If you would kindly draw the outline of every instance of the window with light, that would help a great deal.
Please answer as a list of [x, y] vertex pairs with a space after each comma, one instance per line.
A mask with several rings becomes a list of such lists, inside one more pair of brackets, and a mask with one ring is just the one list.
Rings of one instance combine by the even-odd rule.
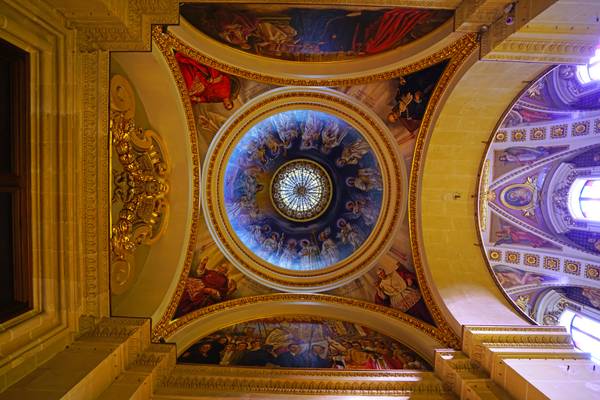
[[589, 61], [587, 65], [581, 65], [577, 67], [577, 77], [579, 81], [583, 84], [587, 84], [591, 82], [600, 80], [600, 49], [596, 49], [595, 54]]
[[596, 177], [592, 178], [577, 178], [573, 183], [569, 191], [568, 203], [571, 216], [575, 219], [589, 221], [600, 222], [600, 177]]
[[585, 352], [590, 353], [594, 362], [600, 363], [600, 322], [569, 309], [566, 309], [561, 315], [559, 323], [563, 326], [565, 326], [571, 335], [575, 346], [579, 349]]

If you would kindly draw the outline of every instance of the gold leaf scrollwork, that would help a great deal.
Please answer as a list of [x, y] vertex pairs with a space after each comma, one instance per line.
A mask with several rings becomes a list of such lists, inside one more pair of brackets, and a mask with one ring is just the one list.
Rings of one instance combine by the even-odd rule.
[[161, 138], [156, 132], [137, 127], [134, 120], [135, 112], [135, 99], [132, 87], [124, 77], [116, 75], [111, 79], [110, 90], [110, 131], [113, 150], [119, 162], [113, 169], [113, 185], [112, 200], [113, 206], [120, 207], [112, 226], [111, 239], [111, 289], [114, 294], [123, 293], [132, 283], [135, 270], [134, 255], [137, 248], [142, 245], [151, 245], [161, 237], [166, 228], [169, 212], [169, 204], [166, 197], [169, 192], [168, 174], [169, 163], [164, 144]]

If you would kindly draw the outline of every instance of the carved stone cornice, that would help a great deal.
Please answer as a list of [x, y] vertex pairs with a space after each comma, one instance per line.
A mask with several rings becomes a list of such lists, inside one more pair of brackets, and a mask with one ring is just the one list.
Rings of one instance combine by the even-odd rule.
[[510, 344], [528, 344], [536, 346], [543, 344], [567, 344], [571, 343], [571, 337], [566, 331], [564, 327], [545, 327], [537, 326], [515, 327], [482, 327], [472, 326], [465, 329], [463, 336], [463, 350], [474, 362], [478, 362], [482, 361], [484, 347], [493, 344], [505, 343]]
[[585, 64], [594, 53], [597, 45], [597, 39], [591, 40], [548, 38], [533, 37], [519, 33], [512, 35], [500, 43], [487, 53], [483, 58], [487, 60], [505, 60], [520, 61], [541, 62], [551, 64], [559, 63], [564, 64]]
[[488, 374], [474, 363], [460, 351], [452, 350], [437, 350], [435, 358], [435, 373], [443, 382], [446, 389], [456, 394], [461, 399], [485, 400], [505, 399], [510, 398], [504, 390], [494, 383]]
[[[597, 43], [598, 26], [588, 15], [593, 15], [594, 9], [589, 9], [589, 13], [583, 13], [563, 22], [560, 16], [569, 14], [569, 10], [578, 6], [572, 2], [563, 0], [530, 0], [516, 2], [512, 11], [508, 14], [503, 15], [491, 24], [486, 24], [486, 30], [481, 33], [481, 58], [488, 60], [507, 60], [548, 63], [586, 63], [594, 53]], [[507, 24], [507, 18], [511, 18], [512, 22]]]
[[159, 381], [155, 395], [188, 395], [214, 393], [259, 393], [309, 395], [376, 395], [399, 396], [426, 394], [435, 397], [444, 395], [445, 391], [441, 383], [431, 372], [401, 371], [349, 371], [325, 369], [317, 370], [267, 369], [190, 365], [177, 365], [170, 374]]
[[84, 244], [83, 251], [85, 259], [85, 279], [84, 298], [85, 314], [97, 317], [109, 315], [109, 289], [108, 276], [110, 255], [108, 241], [99, 239], [110, 236], [109, 217], [110, 196], [109, 191], [109, 176], [99, 171], [109, 171], [108, 128], [108, 52], [78, 53], [80, 83], [79, 90], [81, 115], [79, 128], [82, 133], [81, 168], [82, 175], [80, 193], [82, 201], [83, 215], [82, 227]]
[[482, 26], [491, 24], [504, 15], [504, 9], [507, 3], [506, 1], [490, 0], [462, 0], [455, 11], [455, 30], [463, 32], [479, 32]]
[[[530, 364], [534, 370], [547, 363], [549, 368], [566, 367], [571, 364], [578, 368], [588, 368], [590, 355], [575, 349], [564, 327], [538, 326], [468, 326], [464, 328], [463, 351], [441, 349], [436, 351], [435, 362], [435, 372], [450, 389], [462, 399], [500, 399], [513, 398], [522, 399], [535, 397], [535, 393], [540, 393], [539, 398], [547, 398], [540, 395], [544, 388], [550, 388], [545, 382], [532, 380], [530, 376], [521, 374]], [[567, 377], [557, 377], [551, 386], [570, 384], [575, 384], [582, 377], [576, 373]], [[570, 363], [565, 365], [564, 360]]]
[[119, 1], [101, 0], [89, 0], [85, 2], [85, 7], [77, 7], [72, 3], [65, 2], [61, 0], [45, 0], [50, 5], [66, 17], [67, 25], [77, 31], [78, 43], [80, 51], [109, 50], [128, 50], [133, 51], [150, 50], [150, 44], [151, 24], [177, 24], [179, 19], [179, 2], [174, 0], [123, 0]]
[[146, 330], [144, 337], [149, 337], [149, 320], [140, 318], [102, 318], [92, 329], [81, 337], [82, 339], [99, 338], [113, 338], [117, 340], [121, 340], [128, 337], [141, 330]]
[[463, 338], [463, 351], [473, 363], [483, 369], [493, 378], [497, 375], [503, 373], [504, 367], [502, 360], [508, 358], [549, 359], [555, 358], [584, 359], [590, 358], [588, 354], [582, 353], [574, 348], [571, 337], [563, 326], [501, 326], [497, 327], [483, 326], [465, 327]]

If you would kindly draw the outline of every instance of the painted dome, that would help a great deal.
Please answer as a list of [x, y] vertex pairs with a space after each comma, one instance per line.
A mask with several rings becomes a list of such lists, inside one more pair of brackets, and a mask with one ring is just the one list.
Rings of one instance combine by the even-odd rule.
[[231, 116], [213, 138], [205, 160], [202, 176], [202, 202], [206, 224], [216, 244], [227, 259], [241, 271], [257, 282], [273, 289], [297, 292], [322, 292], [340, 287], [367, 272], [391, 246], [406, 208], [406, 171], [393, 145], [394, 137], [378, 115], [350, 96], [331, 89], [291, 87], [274, 89], [253, 98]]
[[345, 259], [358, 250], [372, 231], [380, 214], [383, 186], [379, 165], [371, 147], [358, 130], [344, 120], [325, 112], [296, 109], [277, 113], [261, 120], [248, 130], [238, 143], [228, 160], [224, 180], [224, 201], [228, 219], [233, 231], [247, 248], [264, 260], [278, 267], [300, 271], [308, 271], [326, 268]]

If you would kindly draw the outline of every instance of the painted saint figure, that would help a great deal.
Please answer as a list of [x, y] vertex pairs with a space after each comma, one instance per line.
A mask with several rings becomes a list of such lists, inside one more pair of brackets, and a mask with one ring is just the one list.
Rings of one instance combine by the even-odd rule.
[[348, 177], [346, 180], [346, 185], [350, 187], [354, 187], [360, 190], [365, 191], [376, 190], [380, 191], [384, 189], [383, 188], [382, 178], [379, 171], [373, 168], [362, 168], [357, 171], [357, 177]]
[[309, 270], [318, 269], [320, 266], [320, 252], [318, 247], [308, 239], [301, 239], [300, 242], [300, 253], [299, 251], [300, 259], [300, 264], [304, 270]]
[[296, 249], [297, 245], [297, 241], [294, 239], [288, 239], [288, 240], [284, 248], [280, 257], [279, 264], [281, 267], [288, 268], [293, 268], [295, 264], [297, 259], [298, 253]]
[[194, 270], [194, 275], [187, 278], [185, 288], [174, 317], [180, 317], [192, 311], [215, 304], [224, 300], [237, 289], [237, 285], [235, 281], [228, 278], [228, 266], [224, 263], [219, 265], [213, 270], [206, 269], [208, 258], [204, 257], [197, 265]]
[[329, 227], [319, 234], [319, 239], [322, 243], [321, 246], [321, 259], [328, 265], [334, 264], [338, 261], [340, 256], [339, 251], [335, 242], [331, 237], [331, 230]]
[[282, 141], [285, 148], [288, 149], [292, 147], [293, 142], [299, 135], [298, 129], [296, 123], [294, 116], [289, 112], [283, 112], [273, 116], [272, 121], [281, 141]]
[[264, 251], [268, 256], [274, 255], [277, 253], [278, 247], [279, 236], [276, 232], [272, 232], [271, 235], [264, 240], [261, 247], [263, 252]]
[[385, 305], [417, 317], [426, 321], [430, 319], [429, 314], [423, 301], [420, 291], [414, 285], [414, 275], [407, 271], [403, 271], [401, 267], [388, 273], [381, 267], [377, 269], [377, 275], [379, 279], [375, 297], [375, 303]]
[[358, 139], [353, 143], [345, 147], [344, 148], [340, 157], [336, 160], [336, 164], [338, 167], [342, 167], [346, 165], [355, 165], [370, 151], [370, 147], [368, 143], [363, 139]]
[[517, 186], [508, 189], [504, 194], [504, 200], [507, 206], [518, 208], [521, 207], [525, 207], [530, 205], [534, 199], [534, 194], [533, 190], [529, 187], [525, 186]]
[[530, 245], [535, 248], [540, 247], [547, 247], [551, 244], [546, 241], [547, 240], [542, 239], [531, 233], [524, 231], [520, 230], [509, 225], [504, 225], [501, 230], [496, 233], [499, 238], [494, 244], [496, 246], [504, 244], [523, 244]]
[[515, 146], [505, 149], [498, 157], [499, 161], [506, 163], [517, 163], [521, 165], [528, 165], [532, 163], [548, 156], [551, 154], [549, 149], [544, 147], [540, 146], [534, 148], [522, 146]]
[[350, 129], [349, 127], [341, 128], [337, 122], [332, 119], [328, 119], [321, 133], [322, 144], [320, 149], [323, 154], [329, 154], [333, 148], [339, 146]]
[[302, 134], [300, 148], [302, 150], [317, 148], [323, 126], [322, 118], [318, 114], [309, 111], [307, 113], [305, 122], [301, 123], [302, 130]]
[[354, 226], [347, 222], [344, 218], [340, 218], [337, 222], [337, 226], [339, 229], [337, 236], [343, 244], [351, 244], [353, 251], [357, 249], [361, 244], [364, 240], [364, 236], [362, 232], [358, 227]]
[[347, 201], [345, 207], [349, 211], [348, 216], [351, 219], [357, 219], [362, 218], [363, 222], [368, 226], [374, 225], [376, 221], [379, 214], [379, 210], [375, 207], [373, 203], [369, 198], [365, 197], [361, 197], [354, 200]]
[[[201, 64], [192, 59], [187, 57], [180, 53], [176, 53], [175, 57], [178, 63], [183, 77], [192, 103], [222, 103], [226, 110], [231, 110], [234, 106], [233, 101], [237, 94], [232, 88], [234, 78], [215, 69]], [[239, 84], [236, 83], [239, 90]]]
[[415, 133], [419, 128], [427, 107], [430, 94], [433, 89], [434, 85], [417, 78], [413, 81], [409, 78], [399, 77], [398, 90], [395, 98], [396, 104], [388, 115], [387, 119], [389, 123], [393, 124], [399, 121], [403, 124], [408, 131]]

